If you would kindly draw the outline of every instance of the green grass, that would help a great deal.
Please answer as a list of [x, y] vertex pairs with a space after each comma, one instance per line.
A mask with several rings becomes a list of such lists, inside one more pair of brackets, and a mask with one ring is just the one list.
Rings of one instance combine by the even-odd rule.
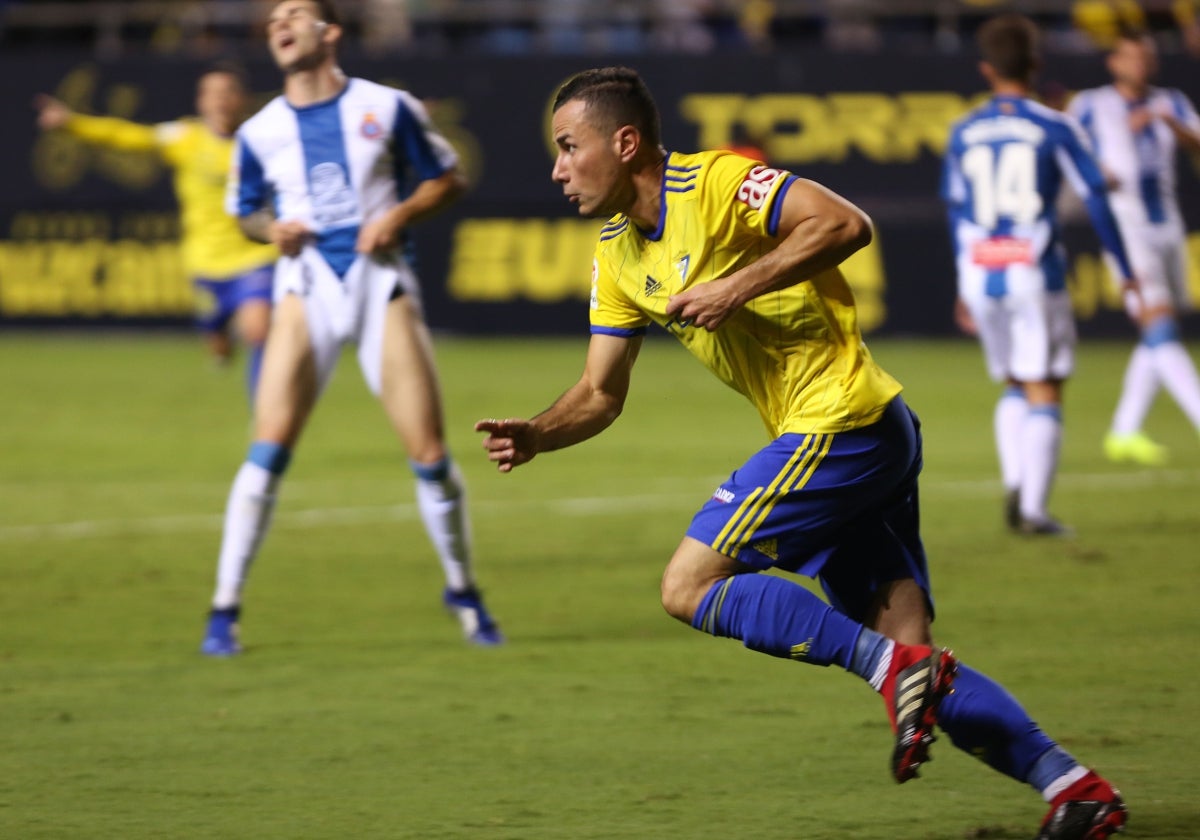
[[[880, 699], [847, 674], [770, 659], [672, 622], [657, 604], [657, 578], [695, 509], [722, 477], [765, 441], [756, 415], [668, 340], [646, 345], [625, 415], [603, 437], [500, 476], [486, 463], [471, 425], [477, 417], [527, 415], [544, 407], [579, 376], [585, 341], [440, 340], [450, 439], [470, 483], [480, 579], [512, 643], [497, 651], [468, 648], [439, 606], [440, 572], [418, 522], [404, 458], [348, 356], [316, 414], [285, 484], [275, 527], [252, 574], [243, 629], [249, 652], [234, 661], [209, 661], [196, 653], [213, 575], [223, 500], [249, 438], [238, 372], [210, 373], [194, 337], [0, 336], [0, 836], [7, 838], [478, 838], [482, 840], [697, 837], [892, 840], [1031, 837], [1044, 809], [1039, 798], [940, 741], [922, 779], [899, 788], [886, 771], [891, 739]], [[1018, 540], [1002, 531], [990, 421], [996, 390], [986, 382], [977, 347], [967, 342], [876, 341], [874, 354], [902, 380], [925, 425], [924, 531], [934, 573], [939, 639], [1011, 689], [1053, 737], [1122, 786], [1132, 812], [1128, 838], [1195, 838], [1200, 823], [1197, 646], [1200, 442], [1175, 408], [1161, 399], [1149, 427], [1175, 454], [1170, 468], [1151, 470], [1107, 465], [1099, 451], [1129, 347], [1085, 345], [1067, 401], [1067, 437], [1053, 510], [1079, 530], [1073, 541]]]

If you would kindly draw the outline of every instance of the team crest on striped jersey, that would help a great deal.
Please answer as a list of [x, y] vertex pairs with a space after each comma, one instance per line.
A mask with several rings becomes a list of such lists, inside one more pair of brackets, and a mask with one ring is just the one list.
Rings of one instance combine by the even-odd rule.
[[360, 132], [364, 138], [372, 140], [380, 138], [383, 134], [383, 129], [373, 113], [367, 112], [360, 127]]

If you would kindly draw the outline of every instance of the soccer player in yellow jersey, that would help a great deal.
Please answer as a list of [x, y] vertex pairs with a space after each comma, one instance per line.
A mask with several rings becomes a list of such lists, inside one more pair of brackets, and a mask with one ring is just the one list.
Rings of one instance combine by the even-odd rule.
[[231, 358], [233, 349], [229, 331], [231, 322], [248, 351], [247, 386], [253, 396], [270, 316], [273, 264], [279, 255], [275, 247], [248, 240], [224, 209], [224, 201], [233, 148], [233, 135], [244, 116], [248, 97], [240, 74], [233, 68], [219, 64], [198, 78], [195, 116], [151, 126], [116, 118], [78, 114], [59, 100], [44, 95], [37, 98], [38, 124], [44, 130], [63, 129], [84, 142], [118, 150], [157, 152], [174, 171], [174, 188], [181, 215], [183, 264], [193, 282], [197, 303], [196, 319], [211, 353], [224, 364]]
[[[505, 473], [543, 453], [573, 445], [602, 432], [621, 412], [644, 332], [652, 321], [672, 333], [724, 382], [747, 397], [757, 407], [772, 441], [738, 468], [700, 508], [664, 572], [661, 593], [666, 612], [703, 632], [739, 639], [752, 650], [822, 666], [836, 664], [861, 677], [883, 695], [896, 738], [890, 767], [897, 782], [915, 777], [939, 725], [957, 746], [1039, 791], [1050, 804], [1038, 840], [1100, 840], [1123, 827], [1126, 808], [1112, 787], [1053, 742], [1002, 687], [931, 643], [933, 604], [919, 525], [917, 481], [921, 465], [920, 424], [899, 395], [901, 386], [871, 358], [857, 327], [854, 299], [837, 265], [871, 239], [870, 221], [853, 204], [815, 183], [729, 152], [668, 153], [661, 147], [658, 111], [638, 73], [624, 67], [583, 71], [559, 89], [554, 103], [553, 138], [558, 150], [552, 177], [583, 216], [610, 218], [601, 231], [593, 265], [590, 340], [582, 379], [533, 419], [479, 420], [488, 457]], [[783, 576], [756, 574], [771, 568], [818, 577], [830, 603]]]

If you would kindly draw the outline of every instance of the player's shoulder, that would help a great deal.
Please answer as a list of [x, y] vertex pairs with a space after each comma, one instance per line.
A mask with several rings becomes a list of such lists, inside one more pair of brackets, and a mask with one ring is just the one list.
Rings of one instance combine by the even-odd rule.
[[959, 129], [974, 122], [992, 115], [995, 107], [994, 100], [987, 98], [970, 106], [951, 123], [953, 129]]
[[1039, 128], [1051, 142], [1062, 144], [1079, 140], [1085, 136], [1082, 125], [1077, 117], [1071, 114], [1051, 107], [1031, 98], [1022, 98], [1020, 102], [1019, 112], [1021, 117], [1027, 120]]
[[266, 102], [262, 107], [243, 122], [242, 128], [253, 128], [260, 127], [277, 119], [281, 113], [288, 111], [290, 107], [283, 95], [279, 94]]
[[1186, 93], [1177, 87], [1151, 87], [1150, 95], [1152, 99], [1162, 102], [1172, 113], [1177, 119], [1186, 119], [1190, 110], [1194, 111], [1195, 107]]
[[1073, 95], [1068, 105], [1068, 113], [1077, 116], [1099, 112], [1107, 112], [1117, 109], [1124, 113], [1125, 105], [1120, 94], [1112, 84], [1080, 89]]
[[190, 141], [194, 142], [204, 128], [203, 123], [195, 117], [182, 117], [178, 119], [154, 124], [153, 128], [157, 142], [161, 145], [166, 146], [186, 143]]
[[609, 219], [602, 227], [599, 234], [599, 244], [602, 249], [606, 247], [606, 243], [610, 243], [627, 235], [631, 228], [631, 223], [629, 217], [624, 214], [616, 214]]
[[688, 181], [699, 181], [712, 174], [731, 171], [744, 172], [753, 166], [762, 164], [728, 150], [715, 149], [689, 153], [669, 152], [666, 161], [666, 170], [673, 175]]
[[416, 99], [410, 92], [401, 88], [384, 84], [359, 77], [351, 77], [343, 94], [349, 101], [370, 104], [393, 104], [398, 102], [407, 103]]
[[957, 147], [965, 132], [977, 123], [995, 116], [994, 100], [988, 99], [972, 106], [965, 112], [951, 122], [948, 138], [948, 145], [952, 148]]
[[349, 77], [343, 95], [352, 98], [381, 98], [394, 99], [404, 92], [397, 88], [360, 77]]
[[664, 192], [698, 196], [709, 193], [714, 189], [723, 194], [749, 179], [761, 182], [773, 182], [777, 177], [788, 174], [763, 163], [727, 150], [718, 149], [689, 153], [670, 152], [666, 160], [664, 176]]

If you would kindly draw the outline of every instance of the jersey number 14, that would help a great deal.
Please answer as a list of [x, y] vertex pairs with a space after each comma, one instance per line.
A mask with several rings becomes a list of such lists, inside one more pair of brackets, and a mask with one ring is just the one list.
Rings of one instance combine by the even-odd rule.
[[1027, 143], [1009, 143], [999, 146], [977, 145], [967, 149], [962, 158], [962, 170], [972, 189], [974, 221], [983, 227], [993, 229], [1001, 218], [1006, 218], [1017, 224], [1027, 224], [1036, 221], [1043, 208], [1043, 200], [1037, 188], [1037, 163], [1035, 146]]

